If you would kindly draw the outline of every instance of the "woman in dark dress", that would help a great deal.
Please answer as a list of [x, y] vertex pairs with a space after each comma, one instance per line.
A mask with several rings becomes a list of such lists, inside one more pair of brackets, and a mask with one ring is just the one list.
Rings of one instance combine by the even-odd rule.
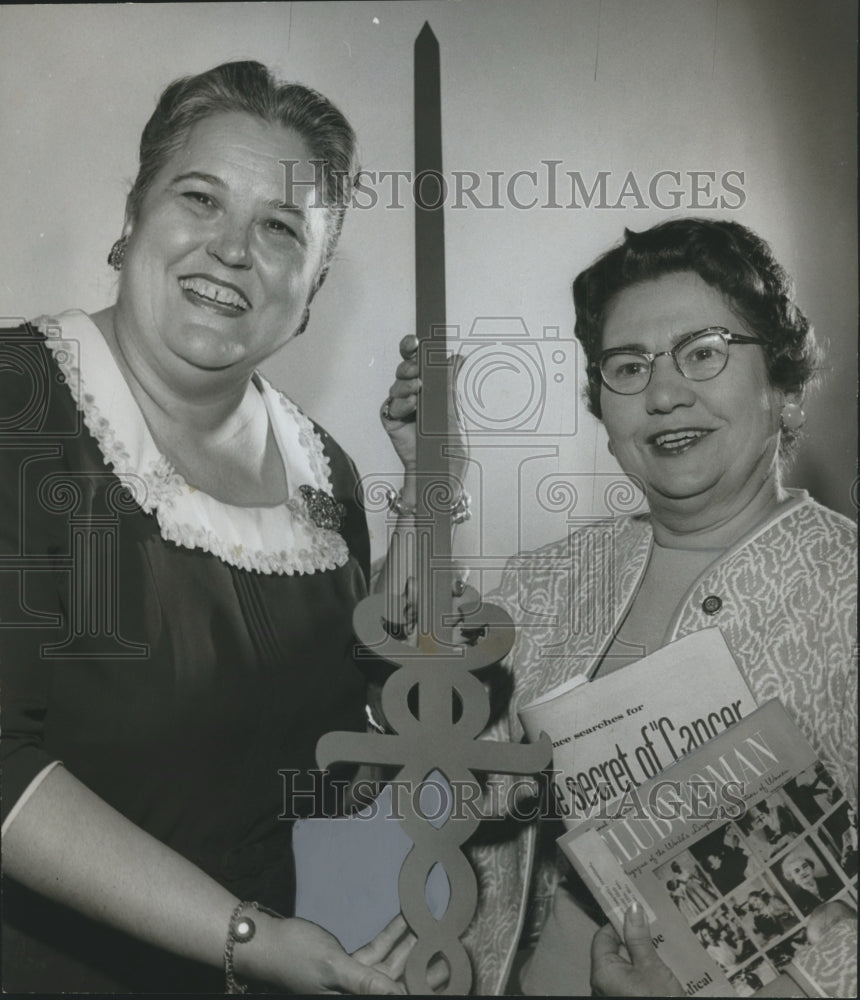
[[[283, 771], [298, 788], [323, 731], [365, 728], [365, 683], [353, 661], [352, 610], [367, 590], [369, 542], [353, 464], [337, 444], [258, 374], [258, 366], [307, 326], [309, 304], [324, 279], [337, 241], [354, 168], [354, 132], [335, 107], [308, 88], [278, 83], [259, 63], [232, 63], [168, 86], [142, 136], [138, 176], [128, 199], [124, 229], [108, 260], [120, 274], [117, 304], [90, 317], [77, 311], [42, 320], [0, 337], [0, 462], [4, 765], [4, 988], [11, 991], [210, 991], [237, 988], [236, 977], [294, 992], [394, 992], [405, 948], [400, 920], [352, 958], [324, 930], [292, 917], [295, 885]], [[399, 422], [388, 427], [401, 454], [411, 431]], [[284, 192], [283, 160], [295, 161], [295, 190]], [[406, 476], [400, 506], [408, 510], [413, 485]]]

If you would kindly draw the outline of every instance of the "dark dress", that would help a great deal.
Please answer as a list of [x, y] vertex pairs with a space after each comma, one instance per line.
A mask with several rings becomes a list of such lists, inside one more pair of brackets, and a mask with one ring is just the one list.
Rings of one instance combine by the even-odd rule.
[[[333, 569], [289, 575], [240, 569], [199, 548], [183, 548], [161, 537], [158, 522], [125, 495], [81, 417], [52, 355], [33, 329], [0, 335], [0, 654], [3, 666], [3, 819], [33, 779], [55, 760], [133, 822], [198, 865], [242, 899], [256, 899], [288, 916], [293, 911], [295, 879], [290, 843], [292, 824], [284, 814], [285, 771], [314, 769], [315, 744], [324, 731], [364, 728], [364, 680], [353, 660], [352, 609], [366, 591], [369, 545], [364, 515], [356, 496], [356, 472], [347, 455], [318, 428], [330, 466], [332, 491], [348, 510], [342, 532], [349, 548], [348, 562]], [[221, 991], [221, 973], [150, 948], [36, 896], [6, 877], [3, 886], [3, 986], [6, 991]], [[104, 585], [74, 588], [75, 573]]]
[[775, 914], [768, 912], [756, 913], [752, 921], [753, 930], [766, 943], [782, 934], [797, 921], [788, 910], [782, 913]]
[[815, 878], [816, 892], [815, 894], [800, 886], [793, 884], [788, 884], [788, 890], [795, 903], [804, 915], [808, 915], [819, 906], [840, 892], [844, 887], [836, 877], [830, 874]]
[[739, 847], [726, 845], [719, 852], [720, 864], [718, 868], [708, 868], [708, 876], [721, 895], [725, 895], [737, 886], [744, 879], [746, 869], [750, 859], [744, 850]]

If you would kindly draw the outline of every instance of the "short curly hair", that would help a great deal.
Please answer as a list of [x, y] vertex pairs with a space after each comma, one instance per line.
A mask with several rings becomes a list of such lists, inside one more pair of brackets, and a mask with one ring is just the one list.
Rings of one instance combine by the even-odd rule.
[[[624, 239], [577, 276], [572, 285], [576, 317], [575, 334], [583, 347], [589, 365], [587, 392], [589, 410], [600, 419], [602, 414], [600, 400], [602, 384], [599, 371], [593, 365], [601, 354], [603, 327], [608, 307], [617, 294], [634, 285], [678, 272], [693, 272], [726, 297], [730, 305], [763, 342], [768, 377], [775, 388], [801, 396], [819, 370], [820, 353], [811, 324], [794, 300], [794, 284], [784, 268], [777, 262], [769, 245], [749, 228], [735, 222], [695, 218], [671, 220], [638, 233], [626, 228]], [[795, 442], [796, 431], [783, 430], [782, 447], [785, 454]]]
[[267, 67], [257, 61], [238, 61], [222, 64], [202, 73], [178, 79], [166, 87], [143, 131], [140, 142], [138, 174], [127, 199], [127, 214], [134, 220], [154, 179], [170, 157], [184, 144], [193, 126], [211, 115], [228, 112], [241, 112], [258, 118], [264, 122], [294, 130], [306, 141], [320, 167], [326, 216], [326, 230], [322, 266], [311, 292], [316, 292], [325, 278], [341, 232], [344, 216], [357, 170], [357, 141], [353, 129], [342, 113], [323, 95], [302, 84], [280, 82]]

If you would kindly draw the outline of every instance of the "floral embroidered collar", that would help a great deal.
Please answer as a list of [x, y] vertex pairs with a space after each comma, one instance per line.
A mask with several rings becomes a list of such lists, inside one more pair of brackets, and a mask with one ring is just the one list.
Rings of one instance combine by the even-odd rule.
[[311, 421], [290, 401], [257, 372], [253, 378], [263, 400], [285, 466], [289, 496], [283, 504], [270, 507], [242, 507], [226, 504], [189, 485], [158, 449], [104, 338], [89, 316], [78, 310], [36, 321], [82, 415], [105, 460], [145, 512], [156, 516], [162, 538], [186, 548], [204, 550], [235, 567], [270, 574], [307, 574], [343, 566], [350, 558], [346, 543], [337, 531], [339, 510], [331, 497], [330, 465]]

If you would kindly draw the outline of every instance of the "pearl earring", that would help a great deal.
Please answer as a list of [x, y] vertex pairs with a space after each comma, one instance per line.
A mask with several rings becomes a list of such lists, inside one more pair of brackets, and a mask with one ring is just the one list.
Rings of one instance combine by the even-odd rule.
[[780, 414], [781, 426], [784, 431], [793, 432], [798, 430], [804, 425], [806, 417], [804, 410], [800, 404], [792, 402], [786, 402], [783, 407]]

